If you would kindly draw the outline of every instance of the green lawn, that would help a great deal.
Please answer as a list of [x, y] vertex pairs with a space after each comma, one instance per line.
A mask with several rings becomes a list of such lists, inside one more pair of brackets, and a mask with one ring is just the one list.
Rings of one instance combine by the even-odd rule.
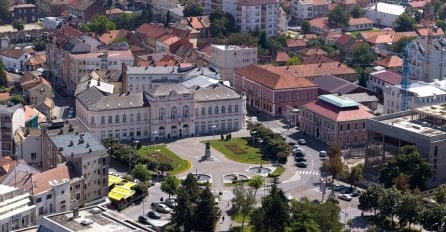
[[[243, 215], [239, 213], [237, 213], [231, 216], [232, 220], [238, 223], [242, 223], [243, 219]], [[245, 225], [249, 223], [250, 221], [250, 217], [248, 214], [245, 218]]]
[[363, 32], [372, 31], [379, 31], [378, 29], [372, 28], [374, 29], [359, 31], [355, 31], [351, 32], [351, 36], [354, 38], [358, 38], [356, 37], [360, 34], [359, 33]]
[[191, 167], [191, 164], [189, 160], [184, 160], [168, 149], [166, 145], [157, 145], [153, 146], [144, 146], [140, 148], [142, 149], [137, 150], [137, 153], [141, 156], [148, 156], [153, 159], [159, 161], [172, 163], [174, 168], [170, 173], [170, 174], [175, 175], [179, 173], [183, 172], [187, 170]]
[[[228, 141], [215, 140], [211, 141], [203, 141], [205, 142], [209, 142], [211, 146], [215, 149], [219, 151], [226, 156], [226, 158], [239, 162], [245, 163], [258, 164], [262, 163], [268, 165], [269, 161], [263, 158], [260, 152], [258, 147], [253, 147], [252, 146], [252, 138], [233, 138]], [[256, 142], [256, 146], [259, 144]]]
[[283, 173], [285, 170], [285, 168], [280, 166], [278, 166], [270, 175], [272, 177], [278, 177], [283, 174]]

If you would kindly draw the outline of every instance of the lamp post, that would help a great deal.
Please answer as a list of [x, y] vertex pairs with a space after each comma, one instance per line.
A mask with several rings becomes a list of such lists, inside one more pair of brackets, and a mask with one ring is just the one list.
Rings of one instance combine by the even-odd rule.
[[253, 138], [252, 141], [252, 147], [254, 147], [255, 133], [256, 135], [257, 131], [252, 131], [251, 133]]
[[143, 201], [143, 211], [142, 212], [144, 216], [145, 214], [145, 205], [146, 201], [144, 199]]
[[292, 123], [293, 121], [296, 125], [297, 124], [296, 121], [296, 117], [295, 117], [298, 112], [299, 114], [299, 110], [295, 108], [294, 108], [290, 110], [290, 121], [289, 128], [293, 125]]
[[[260, 151], [259, 149], [261, 156], [262, 154], [262, 144], [263, 140], [261, 139], [258, 140], [260, 147]], [[262, 169], [263, 165], [262, 167], [263, 164], [261, 160], [260, 169]]]
[[155, 147], [155, 141], [156, 143], [155, 138], [155, 137], [158, 132], [159, 131], [153, 131], [152, 133], [153, 143], [153, 147], [152, 151], [154, 151]]
[[211, 128], [212, 128], [213, 138], [212, 140], [214, 141], [214, 135], [215, 129], [217, 126], [216, 125], [212, 125]]

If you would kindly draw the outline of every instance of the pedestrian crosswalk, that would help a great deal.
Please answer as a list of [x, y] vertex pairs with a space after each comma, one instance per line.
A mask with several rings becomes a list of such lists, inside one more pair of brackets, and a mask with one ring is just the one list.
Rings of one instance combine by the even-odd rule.
[[296, 172], [297, 174], [302, 175], [320, 175], [320, 172], [318, 171], [312, 171], [304, 170], [300, 170]]

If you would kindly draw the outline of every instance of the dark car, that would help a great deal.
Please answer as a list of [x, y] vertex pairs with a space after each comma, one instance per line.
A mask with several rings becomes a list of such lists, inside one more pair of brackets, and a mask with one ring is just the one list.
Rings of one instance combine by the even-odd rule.
[[295, 160], [297, 162], [306, 162], [307, 161], [305, 157], [296, 157]]
[[297, 167], [306, 168], [307, 167], [307, 163], [302, 161], [303, 162], [297, 162], [296, 165]]
[[335, 192], [336, 190], [337, 192], [341, 191], [345, 188], [347, 187], [343, 185], [338, 185], [340, 186], [336, 186], [333, 188]]
[[355, 189], [354, 189], [350, 195], [353, 197], [358, 197], [361, 193], [359, 190]]
[[151, 218], [156, 219], [160, 219], [161, 217], [162, 216], [158, 213], [154, 211], [149, 211], [147, 214], [148, 217]]
[[305, 154], [302, 152], [297, 152], [293, 154], [296, 156], [294, 157], [305, 157]]
[[145, 224], [149, 224], [149, 218], [145, 216], [139, 216], [138, 219], [139, 222]]

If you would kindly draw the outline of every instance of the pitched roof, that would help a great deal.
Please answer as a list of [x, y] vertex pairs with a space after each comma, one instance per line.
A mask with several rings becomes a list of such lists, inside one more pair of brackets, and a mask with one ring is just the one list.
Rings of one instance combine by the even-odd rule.
[[178, 37], [170, 34], [166, 34], [164, 35], [163, 35], [157, 39], [157, 41], [162, 42], [162, 43], [167, 45], [171, 45], [176, 42], [182, 39]]
[[145, 36], [148, 38], [153, 39], [155, 39], [169, 32], [167, 30], [163, 25], [159, 24], [155, 24], [151, 23], [151, 24], [146, 23], [144, 24], [143, 24], [136, 29], [136, 32]]
[[338, 3], [338, 4], [347, 5], [354, 5], [358, 4], [356, 0], [339, 0]]
[[351, 41], [355, 39], [350, 35], [348, 34], [343, 34], [343, 35], [339, 37], [336, 41], [336, 44], [338, 44], [342, 46], [344, 46]]
[[114, 9], [106, 10], [106, 15], [122, 14], [126, 12], [121, 9], [117, 8], [112, 8]]
[[115, 40], [119, 38], [126, 38], [127, 34], [131, 33], [127, 30], [123, 29], [120, 30], [113, 30], [105, 33], [97, 37], [97, 39], [101, 42], [105, 44], [109, 44], [113, 42]]
[[303, 39], [299, 39], [295, 38], [293, 39], [287, 39], [286, 42], [288, 48], [299, 47], [306, 47], [306, 41]]
[[318, 85], [319, 89], [323, 90], [325, 92], [335, 94], [344, 94], [351, 93], [358, 90], [359, 89], [363, 91], [363, 92], [367, 91], [366, 89], [356, 84], [346, 80], [330, 75], [325, 75], [323, 76], [311, 77], [307, 79], [313, 82]]
[[238, 69], [235, 73], [241, 76], [264, 86], [271, 89], [288, 89], [299, 88], [316, 87], [316, 85], [309, 81], [304, 78], [295, 78], [284, 71], [280, 68], [268, 65], [251, 65]]
[[374, 24], [374, 23], [371, 19], [363, 17], [361, 18], [350, 18], [349, 20], [349, 24], [350, 26], [364, 24]]
[[329, 54], [322, 49], [316, 48], [308, 48], [300, 51], [299, 52], [299, 53], [305, 56], [324, 55], [328, 55]]
[[328, 5], [328, 1], [326, 0], [313, 0], [313, 5], [317, 6], [322, 5]]
[[302, 64], [306, 64], [319, 63], [323, 62], [325, 63], [332, 62], [336, 62], [336, 60], [331, 57], [329, 57], [325, 55], [320, 55], [317, 54], [309, 56], [304, 56], [302, 59]]
[[277, 53], [275, 61], [278, 62], [285, 62], [289, 60], [290, 58], [290, 57], [287, 52], [283, 51], [281, 51], [277, 52]]
[[11, 97], [9, 92], [4, 92], [0, 93], [0, 102], [8, 101]]
[[366, 106], [360, 105], [356, 107], [351, 107], [343, 108], [337, 107], [323, 100], [319, 99], [318, 100], [308, 103], [301, 107], [318, 114], [332, 121], [338, 122], [343, 121], [348, 121], [366, 119], [370, 118], [374, 116]]
[[438, 28], [437, 27], [436, 32], [432, 29], [425, 28], [421, 28], [417, 30], [417, 33], [421, 36], [427, 36], [429, 35], [429, 31], [432, 31], [432, 36], [444, 36], [445, 34], [442, 29], [443, 28]]
[[27, 51], [23, 49], [8, 48], [0, 52], [1, 57], [2, 56], [9, 57], [14, 59], [18, 59], [23, 55], [27, 53]]
[[32, 191], [33, 195], [48, 191], [48, 190], [52, 189], [53, 185], [55, 185], [69, 181], [72, 179], [72, 174], [71, 174], [68, 166], [66, 165], [61, 165], [52, 169], [39, 173], [33, 175], [32, 178]]
[[408, 2], [408, 5], [413, 8], [424, 8], [424, 6], [430, 1], [423, 0], [421, 1], [412, 1]]
[[200, 29], [208, 28], [210, 27], [210, 23], [209, 18], [208, 16], [198, 16], [194, 17], [186, 17], [186, 19], [189, 24], [192, 28], [197, 30]]
[[300, 65], [284, 66], [276, 67], [286, 71], [290, 75], [294, 77], [310, 77], [326, 75], [333, 75], [356, 74], [355, 70], [339, 62], [332, 62], [328, 63], [320, 63]]
[[194, 90], [195, 96], [196, 101], [211, 101], [213, 100], [218, 101], [222, 101], [232, 99], [239, 99], [241, 96], [231, 88], [222, 84], [218, 84], [218, 83], [205, 88], [198, 88]]
[[402, 67], [403, 63], [403, 60], [399, 57], [395, 55], [392, 55], [378, 61], [374, 62], [378, 65], [388, 68]]
[[309, 24], [313, 27], [325, 29], [329, 28], [328, 21], [328, 17], [318, 17], [320, 18], [315, 18], [311, 20], [309, 20]]
[[117, 109], [124, 109], [142, 107], [145, 105], [144, 99], [142, 94], [140, 93], [131, 94], [119, 96], [120, 95], [107, 95], [102, 92], [94, 86], [89, 88], [82, 92], [76, 95], [76, 97], [79, 101], [81, 103], [88, 109], [92, 111], [110, 110]]
[[44, 115], [36, 109], [31, 107], [32, 106], [25, 105], [24, 108], [24, 121], [26, 122], [32, 119], [37, 116], [38, 118], [38, 122], [44, 122], [46, 120], [46, 116]]
[[381, 70], [383, 71], [379, 71], [371, 73], [370, 75], [378, 79], [391, 85], [397, 85], [401, 83], [402, 78], [402, 74], [397, 72], [386, 70]]
[[55, 43], [57, 47], [61, 47], [65, 42], [73, 38], [76, 38], [82, 35], [82, 32], [70, 26], [65, 24], [61, 28], [50, 35], [50, 37]]

